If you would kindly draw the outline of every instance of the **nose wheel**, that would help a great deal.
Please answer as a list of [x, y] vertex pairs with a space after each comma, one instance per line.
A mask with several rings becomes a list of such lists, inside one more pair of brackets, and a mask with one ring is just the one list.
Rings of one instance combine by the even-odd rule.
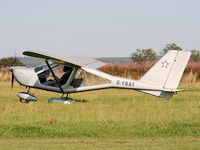
[[27, 92], [20, 92], [16, 95], [18, 96], [21, 103], [29, 103], [31, 101], [38, 101], [38, 98], [34, 96], [34, 95], [30, 93], [30, 87]]
[[21, 103], [29, 103], [29, 100], [21, 98], [19, 99]]

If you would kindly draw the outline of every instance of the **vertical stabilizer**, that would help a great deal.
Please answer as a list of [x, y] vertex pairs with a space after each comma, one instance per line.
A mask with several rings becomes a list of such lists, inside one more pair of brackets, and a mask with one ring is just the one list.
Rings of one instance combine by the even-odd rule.
[[176, 59], [174, 61], [174, 65], [173, 65], [169, 74], [164, 85], [164, 88], [169, 89], [175, 89], [177, 88], [180, 81], [183, 73], [190, 57], [191, 53], [192, 52], [180, 51], [179, 50], [177, 57], [176, 55]]
[[[191, 54], [191, 52], [172, 50], [167, 53], [150, 69], [139, 81], [145, 83], [150, 84], [162, 89], [175, 89], [177, 88], [183, 73]], [[172, 91], [170, 95], [170, 92], [160, 91], [149, 91], [139, 90], [142, 92], [157, 96], [164, 97], [170, 97], [174, 94], [173, 93]]]

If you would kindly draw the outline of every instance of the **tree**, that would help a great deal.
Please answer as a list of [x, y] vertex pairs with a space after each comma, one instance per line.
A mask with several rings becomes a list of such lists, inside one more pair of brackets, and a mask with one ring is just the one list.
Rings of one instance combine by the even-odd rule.
[[4, 67], [14, 65], [14, 64], [18, 66], [23, 66], [24, 64], [22, 62], [21, 63], [17, 57], [16, 59], [12, 57], [7, 57], [9, 58], [4, 58], [0, 59], [0, 67]]
[[180, 51], [183, 49], [174, 43], [171, 44], [167, 44], [165, 48], [160, 52], [161, 56], [165, 55], [168, 51], [173, 50], [180, 50]]
[[200, 61], [200, 51], [195, 49], [191, 50], [191, 58], [190, 56], [191, 61]]
[[146, 61], [152, 61], [156, 60], [156, 54], [153, 49], [149, 48], [150, 49], [136, 49], [136, 52], [133, 53], [132, 56], [131, 55], [133, 61], [143, 62]]

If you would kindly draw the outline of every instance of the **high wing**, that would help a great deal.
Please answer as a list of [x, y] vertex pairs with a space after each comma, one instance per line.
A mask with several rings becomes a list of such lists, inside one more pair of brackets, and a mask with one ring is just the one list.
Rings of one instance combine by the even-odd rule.
[[24, 51], [23, 53], [24, 55], [33, 57], [40, 58], [47, 60], [54, 61], [60, 64], [71, 65], [69, 66], [80, 67], [85, 67], [93, 69], [99, 68], [105, 65], [106, 65], [106, 64], [102, 62], [95, 59], [84, 56], [78, 55], [80, 56], [73, 56], [65, 58], [60, 57], [53, 55], [47, 54], [42, 52], [36, 51], [32, 51], [32, 50], [30, 51]]

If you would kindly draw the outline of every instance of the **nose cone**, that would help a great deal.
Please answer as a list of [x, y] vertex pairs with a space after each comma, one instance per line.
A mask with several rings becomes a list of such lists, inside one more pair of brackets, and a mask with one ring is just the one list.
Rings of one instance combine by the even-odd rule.
[[15, 67], [8, 67], [8, 70], [11, 72], [13, 72], [13, 68]]
[[35, 75], [34, 69], [32, 68], [25, 67], [19, 66], [15, 66], [17, 67], [13, 67], [8, 70], [12, 71], [14, 76], [18, 83], [19, 83], [26, 86], [30, 86], [30, 82], [33, 76], [34, 75]]

